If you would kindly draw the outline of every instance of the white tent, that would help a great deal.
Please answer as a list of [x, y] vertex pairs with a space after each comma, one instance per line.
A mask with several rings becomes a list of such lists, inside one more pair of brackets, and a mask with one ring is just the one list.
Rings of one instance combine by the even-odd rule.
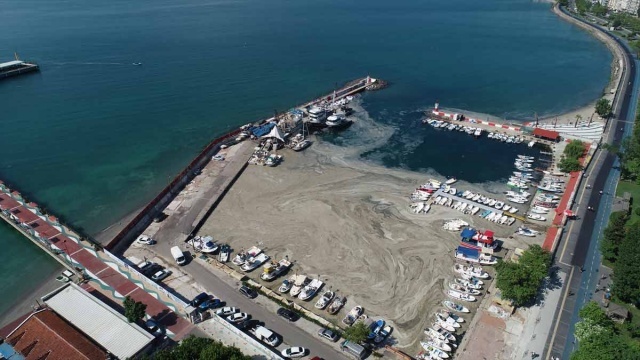
[[278, 139], [278, 140], [283, 142], [285, 141], [282, 132], [278, 126], [274, 126], [270, 132], [269, 134], [263, 136], [262, 138], [273, 138]]

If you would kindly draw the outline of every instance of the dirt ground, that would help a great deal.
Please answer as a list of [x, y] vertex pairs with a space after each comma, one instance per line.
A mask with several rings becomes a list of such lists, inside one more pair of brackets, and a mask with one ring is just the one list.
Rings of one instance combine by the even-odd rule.
[[[235, 252], [257, 245], [276, 261], [286, 256], [295, 262], [292, 272], [321, 278], [327, 286], [348, 298], [347, 311], [356, 304], [362, 305], [370, 316], [382, 317], [395, 325], [394, 336], [398, 347], [417, 349], [431, 314], [445, 297], [443, 292], [445, 281], [453, 278], [453, 252], [459, 241], [459, 234], [441, 229], [445, 219], [461, 218], [480, 229], [491, 228], [500, 237], [512, 235], [517, 226], [505, 227], [443, 207], [434, 206], [429, 214], [413, 214], [409, 208], [409, 194], [431, 176], [400, 170], [392, 170], [357, 161], [346, 161], [342, 156], [332, 157], [324, 146], [315, 145], [302, 153], [283, 150], [284, 162], [276, 168], [250, 166], [238, 180], [201, 230], [199, 235], [212, 235], [217, 241], [230, 244]], [[522, 241], [510, 240], [509, 248], [526, 246]], [[464, 189], [474, 189], [470, 184], [455, 184]], [[282, 281], [275, 280], [274, 287]]]

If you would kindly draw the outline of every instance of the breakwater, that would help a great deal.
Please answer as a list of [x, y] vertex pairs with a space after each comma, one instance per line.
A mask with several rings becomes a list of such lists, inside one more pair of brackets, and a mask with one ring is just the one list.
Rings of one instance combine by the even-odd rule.
[[[242, 130], [238, 129], [213, 140], [155, 197], [113, 238], [104, 247], [115, 252], [131, 243], [163, 210], [175, 197], [198, 173], [224, 145], [228, 145], [233, 143]], [[379, 81], [368, 76], [350, 82], [343, 87], [313, 100], [295, 106], [295, 108], [307, 107], [323, 101], [343, 98], [367, 90], [377, 90], [383, 87], [377, 86]], [[198, 227], [205, 218], [212, 212], [212, 208], [219, 202], [220, 198], [212, 199], [195, 224], [194, 228]], [[263, 124], [274, 119], [281, 114], [276, 114], [275, 116], [255, 122], [259, 124]], [[238, 168], [238, 173], [227, 186], [232, 185], [234, 180], [245, 167]], [[223, 190], [218, 194], [219, 198], [227, 192]]]

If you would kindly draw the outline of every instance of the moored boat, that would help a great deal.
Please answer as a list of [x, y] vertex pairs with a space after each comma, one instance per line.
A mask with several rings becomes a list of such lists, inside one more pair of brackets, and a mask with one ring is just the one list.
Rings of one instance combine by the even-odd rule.
[[446, 293], [451, 297], [460, 300], [470, 302], [472, 302], [476, 301], [476, 297], [468, 294], [453, 290], [449, 289]]
[[334, 299], [327, 308], [327, 312], [332, 315], [334, 315], [338, 313], [342, 307], [346, 302], [346, 297], [340, 297], [338, 296], [334, 298]]
[[315, 308], [319, 309], [323, 309], [328, 306], [333, 299], [335, 295], [336, 294], [332, 291], [329, 290], [324, 292], [322, 296], [318, 300], [314, 306]]
[[342, 322], [346, 325], [351, 326], [362, 314], [364, 309], [360, 306], [355, 306], [355, 307], [351, 309], [349, 313], [343, 318]]
[[470, 313], [469, 309], [464, 306], [448, 300], [443, 300], [443, 305], [450, 310], [462, 313]]

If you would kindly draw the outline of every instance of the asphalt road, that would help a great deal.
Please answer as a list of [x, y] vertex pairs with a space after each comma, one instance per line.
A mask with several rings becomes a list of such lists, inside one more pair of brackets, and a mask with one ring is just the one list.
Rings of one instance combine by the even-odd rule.
[[[558, 356], [567, 360], [577, 344], [573, 336], [574, 325], [579, 319], [578, 312], [581, 306], [592, 298], [599, 274], [600, 261], [599, 244], [600, 234], [607, 225], [611, 206], [619, 174], [618, 164], [615, 156], [607, 151], [598, 150], [590, 166], [585, 172], [587, 176], [581, 184], [576, 201], [579, 220], [575, 221], [563, 235], [555, 257], [555, 265], [569, 274], [563, 293], [563, 299], [558, 306], [554, 322], [555, 327], [551, 334], [545, 352], [546, 356]], [[614, 106], [614, 117], [607, 130], [606, 143], [618, 145], [624, 136], [628, 135], [632, 130], [638, 93], [636, 77], [636, 62], [628, 48], [619, 40], [609, 34], [625, 51], [627, 66], [619, 92], [620, 96]], [[586, 183], [590, 185], [591, 189], [585, 188]], [[595, 210], [589, 211], [589, 207]]]

